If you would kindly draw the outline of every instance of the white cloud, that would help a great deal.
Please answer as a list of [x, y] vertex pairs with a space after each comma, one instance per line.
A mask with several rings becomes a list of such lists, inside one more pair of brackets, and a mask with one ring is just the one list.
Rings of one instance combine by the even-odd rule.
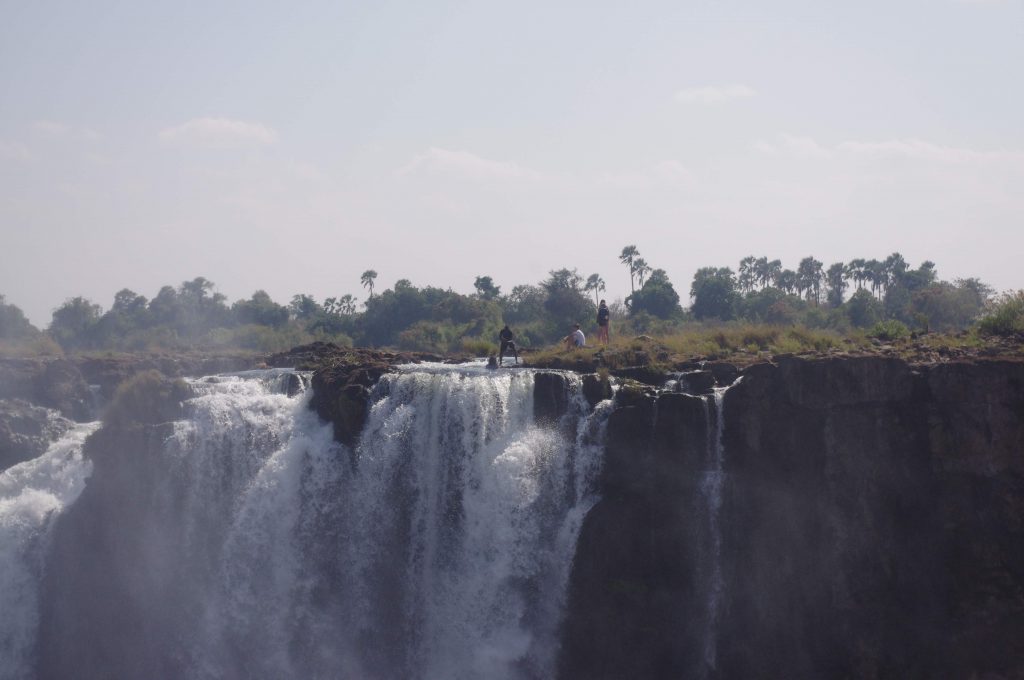
[[205, 117], [192, 119], [180, 125], [162, 130], [158, 135], [161, 142], [170, 145], [196, 146], [210, 148], [231, 148], [268, 145], [276, 142], [278, 136], [276, 131], [269, 127], [258, 123], [222, 118]]
[[678, 91], [673, 98], [678, 102], [687, 103], [696, 103], [708, 105], [720, 103], [735, 99], [749, 98], [755, 96], [756, 92], [753, 88], [742, 84], [732, 84], [728, 85], [710, 86], [688, 88]]
[[488, 159], [466, 151], [460, 151], [431, 147], [428, 151], [417, 156], [397, 171], [396, 175], [405, 176], [420, 172], [454, 174], [470, 179], [485, 180], [491, 179], [514, 180], [542, 180], [547, 178], [543, 173], [509, 162]]
[[1024, 152], [1003, 150], [979, 150], [963, 147], [946, 146], [916, 139], [898, 139], [879, 141], [861, 141], [853, 140], [841, 142], [833, 146], [824, 145], [809, 137], [786, 134], [781, 134], [777, 142], [758, 141], [754, 145], [755, 150], [767, 154], [786, 153], [792, 156], [806, 158], [828, 158], [841, 156], [847, 158], [904, 158], [923, 161], [951, 164], [1001, 162], [1024, 163]]
[[1024, 161], [1024, 153], [1004, 150], [984, 151], [961, 147], [951, 147], [914, 139], [907, 140], [891, 140], [879, 142], [867, 142], [849, 141], [841, 143], [836, 147], [838, 151], [860, 156], [876, 157], [889, 156], [897, 156], [915, 159], [948, 163], [982, 162], [1006, 160], [1011, 161]]

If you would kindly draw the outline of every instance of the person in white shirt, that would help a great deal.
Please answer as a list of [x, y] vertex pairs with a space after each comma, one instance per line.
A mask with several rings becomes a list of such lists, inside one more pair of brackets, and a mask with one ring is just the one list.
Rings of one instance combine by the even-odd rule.
[[580, 348], [585, 347], [585, 337], [578, 323], [574, 325], [574, 331], [564, 339], [565, 344], [567, 349]]

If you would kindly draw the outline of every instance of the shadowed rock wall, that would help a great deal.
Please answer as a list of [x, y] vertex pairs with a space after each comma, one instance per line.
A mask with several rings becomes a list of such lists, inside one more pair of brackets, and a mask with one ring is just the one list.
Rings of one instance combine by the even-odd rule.
[[610, 419], [604, 498], [585, 520], [574, 565], [561, 664], [562, 678], [793, 678], [1022, 677], [1024, 666], [1024, 364], [1004, 362], [935, 365], [915, 368], [893, 358], [790, 360], [752, 366], [725, 396], [724, 479], [720, 516], [722, 598], [717, 624], [709, 620], [706, 585], [710, 561], [707, 508], [696, 484], [714, 418], [706, 416], [697, 398], [674, 394], [626, 398]]

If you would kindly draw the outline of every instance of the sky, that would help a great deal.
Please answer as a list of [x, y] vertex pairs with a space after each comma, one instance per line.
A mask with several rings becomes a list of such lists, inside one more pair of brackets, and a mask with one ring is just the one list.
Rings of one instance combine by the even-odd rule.
[[379, 291], [400, 279], [470, 293], [476, 276], [488, 275], [506, 292], [564, 267], [603, 277], [609, 301], [629, 294], [630, 281], [618, 253], [633, 244], [651, 267], [665, 269], [685, 301], [694, 272], [704, 266], [733, 267], [746, 255], [766, 256], [794, 269], [809, 254], [828, 264], [900, 252], [912, 266], [932, 259], [942, 279], [977, 277], [999, 290], [1024, 288], [1024, 0], [753, 1], [409, 2], [197, 2], [0, 0], [0, 292], [41, 328], [64, 300], [81, 295], [107, 309], [123, 287], [152, 298], [161, 287], [204, 276], [231, 302], [263, 289], [283, 304], [295, 294], [366, 297], [359, 275], [374, 268]]

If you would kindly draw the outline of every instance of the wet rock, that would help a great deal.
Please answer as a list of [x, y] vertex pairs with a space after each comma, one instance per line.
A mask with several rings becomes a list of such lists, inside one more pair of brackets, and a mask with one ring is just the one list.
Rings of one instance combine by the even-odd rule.
[[660, 386], [664, 384], [667, 378], [665, 371], [659, 368], [648, 365], [635, 366], [616, 369], [611, 372], [613, 376], [634, 380], [649, 385], [656, 386]]
[[51, 443], [73, 427], [74, 423], [70, 420], [62, 417], [52, 409], [35, 406], [21, 399], [12, 400], [2, 399], [0, 403], [0, 471], [22, 462], [33, 459], [45, 452]]
[[602, 376], [598, 374], [586, 374], [582, 376], [582, 389], [584, 396], [592, 407], [596, 406], [600, 401], [612, 398], [613, 394], [611, 383], [607, 376]]
[[739, 371], [734, 364], [726, 362], [711, 362], [706, 367], [713, 375], [718, 387], [725, 387], [731, 385], [739, 375]]
[[[874, 355], [812, 359], [790, 356], [748, 366], [723, 399], [723, 476], [708, 475], [704, 457], [715, 443], [715, 408], [710, 398], [663, 392], [655, 399], [636, 383], [619, 391], [609, 422], [602, 499], [584, 521], [573, 566], [559, 671], [561, 678], [672, 677], [766, 678], [795, 677], [1018, 677], [1024, 674], [1024, 376], [1022, 361], [973, 361], [909, 366], [902, 360]], [[721, 583], [719, 621], [708, 627], [709, 492], [720, 492], [719, 526]], [[706, 657], [709, 631], [713, 634], [715, 657]]]
[[681, 374], [680, 379], [682, 391], [692, 394], [706, 394], [712, 392], [716, 383], [714, 375], [710, 370], [696, 370]]
[[569, 398], [569, 382], [564, 374], [553, 372], [537, 372], [534, 377], [534, 418], [538, 424], [556, 422], [568, 412]]

